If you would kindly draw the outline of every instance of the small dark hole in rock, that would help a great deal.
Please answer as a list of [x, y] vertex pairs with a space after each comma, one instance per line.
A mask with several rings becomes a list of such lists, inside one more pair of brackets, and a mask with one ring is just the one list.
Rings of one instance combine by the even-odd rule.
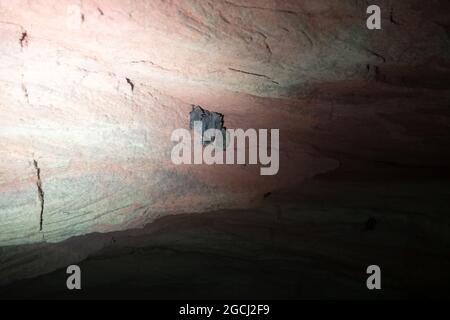
[[264, 194], [264, 199], [265, 199], [271, 196], [272, 194], [272, 192], [268, 192]]

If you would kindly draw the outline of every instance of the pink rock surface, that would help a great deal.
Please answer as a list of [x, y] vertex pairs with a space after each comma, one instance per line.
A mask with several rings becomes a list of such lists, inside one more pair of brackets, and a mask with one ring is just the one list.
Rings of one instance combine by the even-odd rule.
[[[138, 228], [160, 216], [178, 213], [253, 206], [270, 190], [293, 188], [305, 179], [346, 164], [348, 155], [410, 165], [441, 165], [449, 162], [449, 155], [438, 150], [448, 140], [436, 138], [437, 133], [449, 130], [448, 91], [438, 87], [448, 79], [448, 11], [417, 1], [379, 1], [384, 10], [383, 31], [371, 32], [365, 28], [365, 3], [352, 1], [138, 1], [0, 0], [0, 246], [44, 241], [57, 242], [81, 234]], [[262, 177], [257, 166], [175, 166], [170, 162], [171, 134], [174, 129], [187, 127], [187, 116], [191, 104], [198, 104], [223, 114], [228, 128], [280, 128], [280, 173], [273, 177]], [[45, 201], [42, 227], [40, 231], [41, 204], [37, 188], [37, 174], [34, 162], [39, 166]], [[434, 71], [418, 79], [413, 76], [416, 68]], [[424, 118], [417, 115], [418, 107], [430, 115]], [[438, 1], [444, 8], [447, 1]]]

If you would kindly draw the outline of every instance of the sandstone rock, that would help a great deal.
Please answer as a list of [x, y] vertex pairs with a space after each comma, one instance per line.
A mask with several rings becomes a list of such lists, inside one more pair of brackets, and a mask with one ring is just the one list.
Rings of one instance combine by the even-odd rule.
[[[443, 166], [449, 163], [448, 141], [449, 62], [447, 1], [436, 1], [433, 5], [419, 1], [379, 1], [385, 14], [382, 33], [365, 29], [365, 3], [352, 1], [256, 1], [128, 1], [118, 0], [79, 1], [62, 0], [18, 1], [0, 0], [0, 246], [48, 241], [56, 242], [82, 234], [139, 228], [163, 215], [256, 205], [264, 193], [276, 189], [292, 189], [307, 178], [341, 167], [361, 168], [364, 161], [413, 166]], [[227, 126], [234, 128], [281, 128], [280, 173], [275, 177], [260, 177], [258, 168], [250, 166], [174, 166], [170, 160], [170, 134], [174, 129], [186, 127], [186, 115], [194, 103], [227, 115]], [[419, 77], [410, 69], [437, 70], [438, 82], [434, 72]]]

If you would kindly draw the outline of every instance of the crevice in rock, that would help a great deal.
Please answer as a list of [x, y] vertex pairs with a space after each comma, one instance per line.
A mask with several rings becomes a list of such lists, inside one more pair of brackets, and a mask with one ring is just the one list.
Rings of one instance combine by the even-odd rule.
[[42, 231], [43, 229], [44, 216], [45, 198], [42, 184], [41, 175], [41, 170], [39, 166], [37, 161], [33, 158], [33, 164], [36, 171], [36, 184], [38, 191], [38, 196], [40, 201], [40, 205], [41, 209], [40, 212], [39, 231]]
[[83, 8], [85, 7], [84, 5], [84, 1], [82, 0], [80, 0], [79, 6], [80, 8], [80, 17], [81, 23], [82, 25], [85, 21], [85, 17], [86, 19]]
[[24, 82], [24, 76], [22, 73], [22, 82], [21, 87], [23, 92], [28, 105], [30, 105], [29, 95], [28, 90]]
[[241, 73], [258, 77], [264, 78], [270, 81], [275, 84], [279, 85], [279, 82], [275, 81], [269, 77], [265, 75], [261, 74], [254, 73], [242, 70], [231, 68], [227, 68], [231, 71]]
[[382, 55], [370, 49], [366, 48], [363, 49], [365, 50], [369, 53], [382, 60], [384, 64], [385, 62], [386, 64], [387, 59]]
[[25, 28], [20, 24], [12, 22], [6, 21], [0, 21], [0, 24], [9, 25], [14, 26], [21, 29], [23, 33], [25, 30]]
[[223, 14], [223, 13], [219, 11], [219, 17], [227, 24], [231, 24], [231, 23]]
[[126, 78], [127, 83], [129, 84], [132, 92], [134, 92], [135, 85], [134, 84], [129, 78]]
[[22, 31], [21, 38], [19, 40], [21, 48], [23, 48], [27, 46], [28, 46], [28, 35], [26, 31], [24, 31], [23, 33]]
[[391, 7], [390, 12], [390, 16], [389, 18], [391, 23], [396, 25], [400, 25], [401, 24], [397, 21], [396, 20], [394, 17], [394, 9], [395, 8]]
[[305, 31], [304, 30], [300, 30], [300, 31], [305, 37], [308, 41], [311, 47], [315, 46], [314, 45], [314, 42], [310, 35]]
[[28, 45], [28, 34], [25, 28], [20, 24], [7, 21], [0, 21], [0, 24], [14, 26], [20, 29], [21, 35], [19, 39], [19, 43], [22, 49]]
[[295, 15], [299, 14], [296, 12], [291, 10], [277, 9], [264, 7], [252, 6], [247, 6], [234, 3], [230, 1], [225, 1], [224, 3], [228, 5], [240, 8], [248, 9], [261, 10], [269, 11], [279, 13], [286, 14]]
[[213, 27], [210, 23], [196, 17], [189, 12], [184, 9], [179, 9], [178, 12], [179, 15], [182, 16], [185, 21], [185, 26], [189, 28], [195, 32], [207, 38], [210, 38], [212, 33]]
[[265, 46], [268, 53], [268, 59], [267, 57], [268, 62], [271, 62], [272, 55], [273, 53], [270, 46], [267, 41], [268, 37], [263, 33], [259, 31], [257, 31], [257, 35], [258, 33], [262, 38], [263, 36]]
[[363, 50], [368, 53], [378, 58], [384, 63], [388, 62], [387, 61], [386, 57], [379, 53], [363, 45], [358, 44], [354, 42], [339, 38], [338, 36], [334, 36], [334, 39], [343, 43], [347, 45], [349, 45], [360, 50]]
[[[23, 60], [23, 70], [21, 74], [21, 88], [25, 97], [27, 104], [30, 105], [29, 94], [27, 87], [25, 84], [25, 60]], [[28, 46], [28, 34], [26, 30], [22, 29], [21, 39], [20, 37], [19, 42], [21, 47], [22, 55], [24, 51], [24, 48]]]
[[170, 69], [162, 66], [149, 60], [133, 60], [135, 61], [131, 61], [128, 63], [135, 64], [146, 64], [151, 66], [152, 67], [162, 70], [162, 71], [173, 72], [181, 73], [181, 71], [174, 69]]

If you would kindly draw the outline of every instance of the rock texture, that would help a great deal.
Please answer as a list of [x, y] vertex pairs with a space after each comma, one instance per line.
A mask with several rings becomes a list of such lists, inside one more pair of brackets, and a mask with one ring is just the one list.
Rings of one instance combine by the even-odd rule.
[[[198, 214], [179, 215], [161, 218], [142, 229], [100, 234], [91, 234], [52, 244], [37, 244], [0, 248], [0, 299], [32, 298], [41, 299], [119, 298], [124, 299], [312, 299], [327, 298], [331, 299], [448, 298], [450, 240], [448, 230], [448, 189], [442, 190], [442, 182], [410, 182], [406, 185], [394, 180], [387, 182], [349, 182], [334, 176], [340, 170], [309, 182], [299, 192], [284, 194], [275, 192], [264, 200], [264, 205], [257, 209], [227, 210]], [[382, 268], [382, 290], [377, 292], [367, 290], [365, 272], [367, 266], [376, 263]], [[78, 264], [82, 271], [82, 292], [74, 292], [66, 289], [67, 265]], [[423, 189], [431, 191], [424, 195]]]
[[[366, 1], [308, 0], [302, 1], [236, 0], [224, 1], [38, 0], [0, 0], [0, 246], [59, 241], [83, 234], [139, 228], [163, 215], [228, 208], [245, 208], [257, 205], [265, 193], [275, 190], [295, 190], [301, 181], [340, 167], [344, 176], [360, 177], [362, 173], [373, 177], [396, 167], [447, 169], [450, 160], [449, 143], [449, 94], [450, 66], [448, 1], [378, 1], [383, 11], [382, 31], [370, 31], [365, 28]], [[184, 128], [192, 103], [224, 114], [230, 128], [281, 128], [280, 173], [274, 177], [261, 177], [255, 166], [174, 166], [170, 160], [170, 133], [177, 128]]]

